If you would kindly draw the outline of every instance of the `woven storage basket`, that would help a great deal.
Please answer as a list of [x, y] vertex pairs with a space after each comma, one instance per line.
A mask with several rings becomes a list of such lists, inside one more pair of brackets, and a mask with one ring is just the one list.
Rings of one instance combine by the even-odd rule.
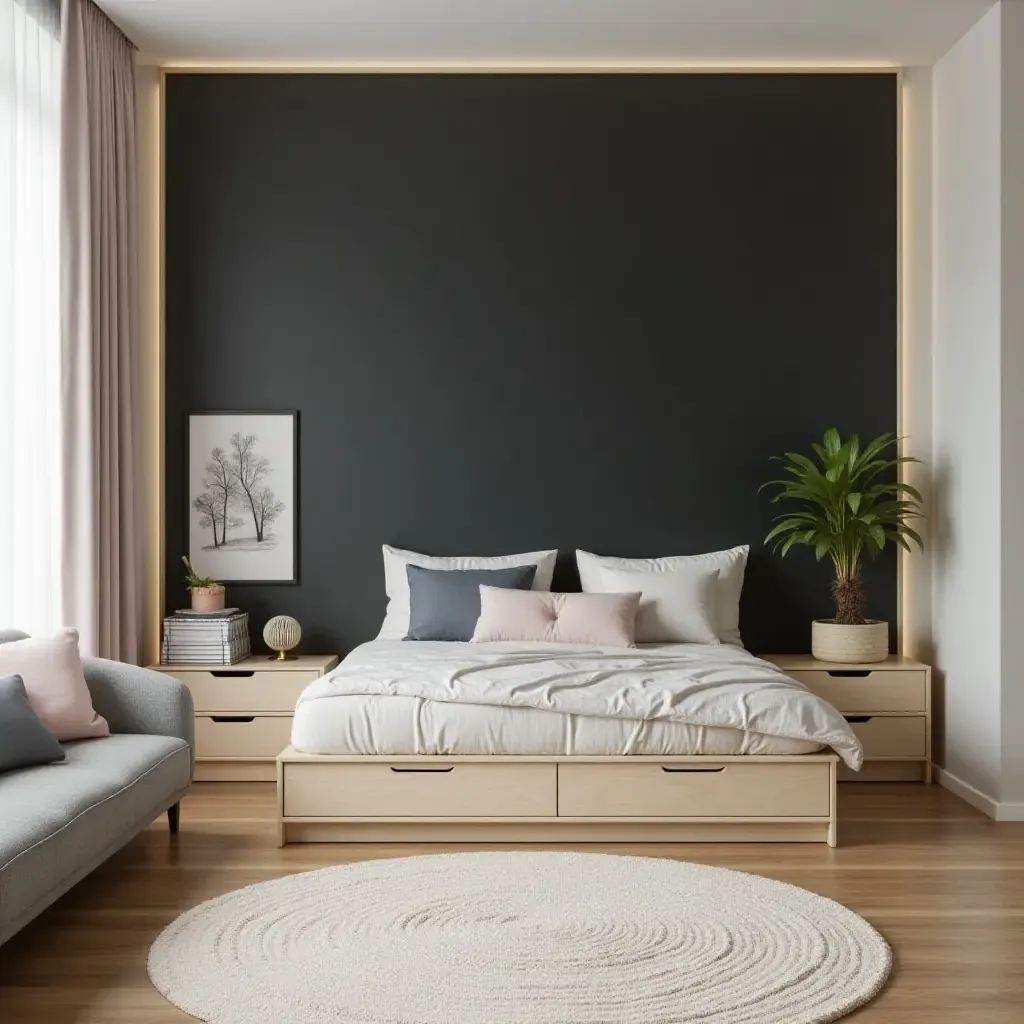
[[819, 661], [841, 663], [871, 663], [884, 660], [888, 655], [888, 623], [878, 620], [868, 620], [862, 625], [842, 625], [829, 620], [813, 620], [812, 625], [812, 653]]

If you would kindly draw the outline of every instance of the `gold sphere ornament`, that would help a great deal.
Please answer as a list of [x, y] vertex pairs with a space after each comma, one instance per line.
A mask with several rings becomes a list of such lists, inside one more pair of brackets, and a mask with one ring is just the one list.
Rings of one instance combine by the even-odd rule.
[[271, 618], [266, 624], [263, 631], [263, 637], [266, 644], [270, 649], [278, 652], [271, 660], [290, 660], [296, 657], [286, 653], [297, 646], [301, 638], [301, 627], [298, 621], [292, 617], [285, 615], [279, 615]]

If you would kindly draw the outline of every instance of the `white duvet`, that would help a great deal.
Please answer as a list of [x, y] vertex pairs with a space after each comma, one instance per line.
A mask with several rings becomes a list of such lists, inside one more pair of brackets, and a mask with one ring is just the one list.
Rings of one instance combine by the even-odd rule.
[[[455, 704], [440, 720], [450, 730], [464, 708], [466, 720], [481, 721], [488, 709], [527, 709], [549, 713], [539, 720], [537, 714], [520, 716], [523, 726], [540, 721], [558, 724], [587, 721], [634, 736], [644, 729], [687, 727], [677, 735], [726, 734], [782, 741], [782, 750], [746, 743], [737, 752], [797, 752], [829, 746], [853, 769], [861, 767], [861, 745], [838, 710], [766, 662], [733, 645], [648, 645], [634, 650], [577, 645], [534, 643], [498, 643], [478, 644], [387, 640], [370, 642], [354, 649], [334, 671], [309, 685], [300, 696], [294, 717], [292, 740], [297, 749], [320, 753], [407, 752], [398, 750], [325, 749], [325, 726], [339, 709], [351, 725], [357, 717], [365, 721], [368, 708], [401, 705], [404, 719], [414, 710]], [[485, 752], [525, 753], [524, 743], [511, 743], [512, 749]], [[676, 751], [725, 754], [722, 749]], [[446, 753], [460, 752], [448, 742]], [[647, 752], [634, 744], [629, 752]], [[416, 749], [409, 753], [431, 753], [436, 751]]]

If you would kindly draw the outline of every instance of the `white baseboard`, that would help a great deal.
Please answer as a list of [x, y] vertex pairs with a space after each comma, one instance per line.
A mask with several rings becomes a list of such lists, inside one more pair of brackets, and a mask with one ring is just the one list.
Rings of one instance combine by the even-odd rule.
[[940, 785], [995, 820], [998, 818], [999, 802], [941, 767], [934, 766], [935, 776]]
[[1019, 822], [1024, 821], [1024, 802], [1002, 802], [997, 806], [996, 820], [1002, 822]]
[[935, 776], [939, 784], [994, 820], [1002, 822], [1024, 822], [1024, 802], [999, 802], [956, 776], [937, 766], [933, 766]]

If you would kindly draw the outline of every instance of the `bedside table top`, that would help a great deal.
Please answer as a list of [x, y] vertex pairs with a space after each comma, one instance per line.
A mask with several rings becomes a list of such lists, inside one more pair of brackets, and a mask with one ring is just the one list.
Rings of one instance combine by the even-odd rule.
[[777, 655], [770, 654], [759, 656], [783, 669], [794, 671], [822, 670], [831, 671], [871, 671], [875, 670], [904, 671], [928, 669], [927, 665], [914, 659], [900, 655], [891, 655], [883, 661], [870, 663], [837, 663], [820, 661], [810, 654], [787, 654]]
[[338, 665], [340, 658], [336, 655], [300, 655], [287, 660], [278, 660], [274, 655], [254, 655], [232, 665], [187, 662], [150, 665], [153, 670], [167, 672], [192, 672], [203, 671], [207, 672], [242, 671], [279, 672], [312, 671], [326, 672]]

